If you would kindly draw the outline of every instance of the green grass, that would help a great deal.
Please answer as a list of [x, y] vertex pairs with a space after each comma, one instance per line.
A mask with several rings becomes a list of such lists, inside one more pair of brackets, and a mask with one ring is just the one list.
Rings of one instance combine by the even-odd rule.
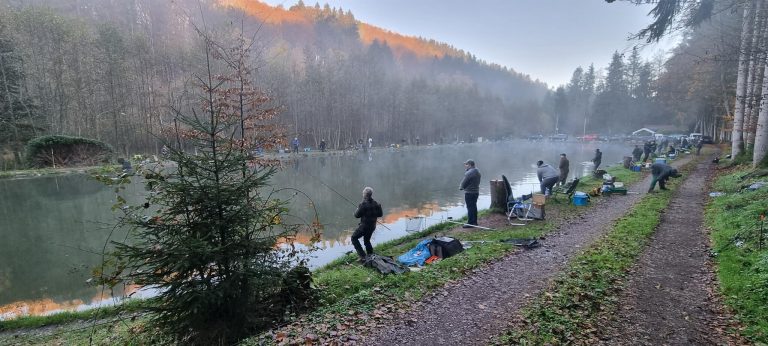
[[[713, 198], [706, 211], [705, 217], [712, 232], [711, 237], [716, 257], [717, 271], [721, 292], [727, 305], [731, 307], [744, 329], [740, 331], [743, 336], [755, 343], [768, 343], [768, 239], [764, 240], [762, 250], [759, 246], [758, 231], [760, 227], [760, 215], [765, 215], [768, 210], [768, 186], [755, 191], [741, 191], [741, 187], [756, 181], [768, 181], [768, 177], [739, 179], [750, 172], [751, 168], [740, 166], [734, 168], [731, 173], [720, 176], [712, 185], [712, 191], [726, 192], [725, 196]], [[768, 223], [765, 228], [768, 232]]]
[[104, 308], [72, 312], [63, 312], [47, 316], [25, 316], [0, 322], [0, 332], [5, 331], [24, 328], [34, 328], [52, 325], [62, 324], [75, 321], [101, 319], [115, 316], [122, 313], [126, 313], [139, 312], [147, 308], [147, 302], [143, 300], [131, 300], [118, 306], [102, 307]]
[[[537, 237], [545, 234], [557, 225], [557, 221], [547, 220], [542, 222], [532, 222], [523, 227], [512, 227], [496, 231], [475, 230], [457, 235], [462, 241], [487, 241], [483, 243], [478, 243], [460, 255], [440, 261], [419, 271], [397, 276], [393, 275], [382, 275], [359, 265], [355, 254], [346, 255], [315, 271], [313, 276], [320, 293], [320, 305], [315, 311], [295, 318], [308, 322], [304, 326], [320, 326], [339, 323], [349, 311], [370, 312], [380, 306], [395, 302], [406, 303], [415, 301], [425, 293], [443, 286], [449, 282], [466, 276], [469, 271], [478, 268], [495, 259], [501, 258], [515, 249], [512, 245], [501, 243], [497, 241], [510, 238]], [[413, 247], [423, 238], [443, 233], [456, 225], [451, 223], [443, 223], [431, 227], [424, 231], [416, 233], [376, 246], [375, 251], [380, 254], [396, 257]], [[127, 338], [122, 333], [136, 334], [138, 330], [145, 332], [143, 321], [123, 322], [128, 328], [114, 328], [112, 339]], [[643, 178], [642, 174], [631, 172], [619, 166], [607, 169], [610, 174], [629, 184]], [[565, 203], [547, 204], [548, 210], [556, 208], [561, 218], [584, 211], [585, 207], [578, 207]], [[48, 343], [53, 344], [71, 337], [75, 339], [80, 331], [73, 331], [71, 335], [64, 333], [53, 338], [37, 338], [34, 343]], [[46, 325], [53, 324], [54, 316], [39, 318], [43, 321], [36, 325]], [[592, 178], [585, 178], [585, 186], [597, 185], [598, 181]], [[152, 332], [136, 340], [158, 338]], [[259, 343], [259, 338], [255, 337], [245, 343]], [[23, 328], [20, 323], [4, 329]], [[316, 334], [322, 336], [325, 332], [316, 329]], [[99, 333], [108, 326], [96, 328]], [[81, 314], [80, 318], [93, 318]], [[489, 211], [481, 211], [481, 217]], [[4, 342], [0, 336], [0, 344]]]
[[[599, 326], [599, 318], [609, 312], [615, 310], [619, 292], [630, 268], [645, 248], [648, 241], [660, 221], [662, 212], [672, 198], [672, 192], [668, 191], [646, 195], [629, 213], [615, 223], [612, 230], [599, 241], [572, 259], [565, 270], [552, 281], [546, 290], [521, 311], [523, 318], [512, 328], [499, 337], [498, 343], [505, 344], [537, 345], [544, 344], [568, 344], [578, 340], [583, 341], [592, 339]], [[681, 181], [671, 181], [669, 186], [676, 187]], [[683, 169], [691, 168], [690, 162]]]

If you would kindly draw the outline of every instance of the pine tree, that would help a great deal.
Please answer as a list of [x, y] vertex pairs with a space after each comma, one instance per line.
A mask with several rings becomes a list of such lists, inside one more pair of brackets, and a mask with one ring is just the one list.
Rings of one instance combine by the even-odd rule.
[[[131, 206], [121, 197], [116, 207], [125, 212], [120, 224], [131, 229], [131, 237], [125, 242], [116, 242], [111, 262], [115, 268], [99, 270], [102, 282], [116, 283], [122, 281], [156, 289], [159, 293], [152, 301], [152, 323], [182, 344], [230, 344], [281, 321], [288, 314], [310, 305], [313, 299], [309, 271], [301, 266], [291, 269], [297, 251], [291, 246], [282, 251], [277, 245], [283, 239], [287, 244], [302, 227], [316, 232], [320, 225], [290, 225], [285, 223], [286, 203], [273, 197], [268, 189], [270, 177], [276, 172], [276, 161], [252, 158], [249, 153], [249, 148], [273, 149], [286, 141], [283, 129], [275, 124], [279, 109], [268, 107], [271, 100], [265, 93], [251, 85], [251, 72], [248, 68], [250, 47], [241, 37], [234, 48], [223, 48], [205, 33], [199, 32], [205, 44], [203, 73], [194, 77], [199, 90], [196, 94], [198, 108], [188, 113], [175, 108], [176, 125], [166, 133], [178, 142], [169, 145], [171, 166], [145, 167], [140, 171], [150, 192], [145, 203]], [[181, 141], [194, 143], [196, 155], [181, 150]], [[116, 181], [102, 176], [102, 180], [113, 185]]]

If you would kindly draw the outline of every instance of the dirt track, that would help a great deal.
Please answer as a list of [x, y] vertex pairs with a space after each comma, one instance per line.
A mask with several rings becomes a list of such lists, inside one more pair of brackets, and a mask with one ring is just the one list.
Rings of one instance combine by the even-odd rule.
[[703, 225], [703, 209], [707, 198], [706, 183], [712, 171], [711, 165], [705, 159], [689, 176], [675, 193], [650, 244], [634, 267], [626, 290], [620, 300], [618, 314], [609, 327], [604, 329], [601, 338], [603, 345], [714, 345], [741, 343], [735, 340], [728, 340], [722, 332], [727, 326], [727, 318], [717, 297], [712, 291], [716, 284], [708, 253], [708, 240]]
[[[585, 213], [581, 218], [564, 223], [544, 241], [544, 246], [535, 250], [513, 253], [501, 260], [479, 270], [456, 283], [447, 286], [428, 296], [412, 309], [417, 312], [407, 312], [393, 320], [393, 324], [366, 338], [363, 343], [377, 345], [433, 345], [437, 344], [460, 345], [483, 345], [488, 343], [489, 339], [501, 333], [525, 304], [545, 287], [548, 280], [565, 267], [567, 261], [583, 248], [589, 245], [602, 235], [644, 195], [650, 182], [650, 176], [628, 189], [639, 193], [622, 196], [616, 196], [594, 199], [596, 206]], [[676, 162], [676, 166], [684, 164], [687, 160], [683, 159]], [[420, 316], [416, 322], [411, 321], [414, 314]]]

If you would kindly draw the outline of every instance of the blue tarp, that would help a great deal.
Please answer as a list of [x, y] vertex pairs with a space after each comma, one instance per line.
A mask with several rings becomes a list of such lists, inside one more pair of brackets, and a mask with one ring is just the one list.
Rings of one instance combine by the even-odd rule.
[[403, 264], [407, 266], [411, 266], [415, 265], [422, 266], [426, 263], [425, 262], [431, 255], [428, 245], [433, 239], [425, 239], [418, 243], [415, 247], [404, 254], [398, 257], [398, 261]]

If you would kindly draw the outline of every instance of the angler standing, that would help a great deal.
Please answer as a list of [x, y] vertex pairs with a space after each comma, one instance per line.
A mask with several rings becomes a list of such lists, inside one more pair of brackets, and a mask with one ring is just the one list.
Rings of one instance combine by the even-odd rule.
[[462, 228], [471, 228], [477, 225], [477, 201], [479, 197], [479, 186], [481, 178], [481, 175], [479, 171], [475, 166], [475, 162], [472, 160], [468, 160], [464, 163], [465, 169], [464, 177], [459, 188], [465, 192], [465, 200], [468, 213], [468, 220], [466, 224]]
[[566, 183], [568, 174], [569, 174], [569, 161], [565, 153], [562, 153], [561, 156], [559, 166], [559, 170], [560, 174], [559, 179], [559, 183], [560, 185], [564, 185]]
[[[361, 262], [364, 262], [367, 256], [373, 254], [373, 248], [370, 240], [376, 227], [377, 218], [383, 216], [382, 206], [372, 198], [373, 190], [371, 187], [365, 187], [362, 192], [363, 196], [363, 200], [358, 206], [354, 214], [355, 217], [361, 219], [358, 227], [352, 235], [351, 240]], [[364, 251], [359, 241], [362, 236], [366, 250]]]
[[600, 165], [602, 160], [602, 153], [599, 148], [595, 150], [595, 155], [592, 161], [594, 164], [594, 170], [596, 171]]

